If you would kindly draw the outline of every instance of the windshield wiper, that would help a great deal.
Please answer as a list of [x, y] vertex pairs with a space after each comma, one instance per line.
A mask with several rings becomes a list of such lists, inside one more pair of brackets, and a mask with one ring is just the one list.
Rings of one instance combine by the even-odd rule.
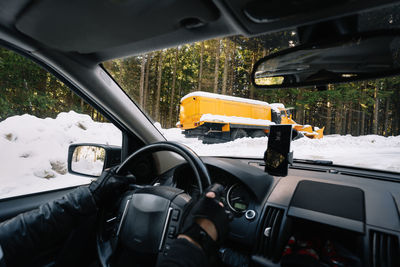
[[293, 159], [294, 163], [309, 163], [319, 165], [333, 165], [333, 161], [325, 160], [317, 160], [301, 159]]

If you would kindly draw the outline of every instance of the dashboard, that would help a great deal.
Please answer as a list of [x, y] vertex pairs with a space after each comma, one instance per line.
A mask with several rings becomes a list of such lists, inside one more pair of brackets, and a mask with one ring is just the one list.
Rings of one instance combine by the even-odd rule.
[[[226, 209], [234, 215], [229, 227], [230, 232], [228, 240], [220, 251], [222, 262], [229, 266], [297, 266], [301, 260], [315, 260], [318, 266], [400, 266], [400, 175], [396, 173], [384, 172], [339, 166], [321, 166], [310, 164], [296, 164], [290, 167], [288, 177], [273, 177], [264, 172], [264, 166], [261, 160], [206, 157], [201, 157], [208, 169], [213, 183], [221, 183], [225, 188], [222, 201]], [[189, 167], [184, 164], [173, 169], [169, 176], [169, 182], [193, 196], [198, 195], [198, 188]]]

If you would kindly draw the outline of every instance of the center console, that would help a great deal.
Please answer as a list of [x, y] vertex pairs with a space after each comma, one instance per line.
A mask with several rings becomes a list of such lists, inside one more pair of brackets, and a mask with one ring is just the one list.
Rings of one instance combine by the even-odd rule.
[[260, 238], [253, 261], [256, 266], [273, 266], [277, 264], [283, 266], [362, 266], [363, 248], [363, 240], [365, 233], [365, 222], [364, 193], [360, 188], [306, 180], [298, 182], [297, 186], [293, 193], [288, 206], [284, 207], [277, 205], [267, 205], [259, 232]]

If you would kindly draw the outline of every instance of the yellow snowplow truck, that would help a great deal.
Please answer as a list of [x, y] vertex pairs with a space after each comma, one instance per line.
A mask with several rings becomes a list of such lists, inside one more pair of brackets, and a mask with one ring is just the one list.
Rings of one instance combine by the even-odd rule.
[[262, 137], [268, 135], [270, 125], [279, 124], [293, 124], [294, 133], [292, 138], [296, 139], [305, 136], [312, 138], [322, 138], [324, 128], [319, 128], [308, 125], [299, 125], [293, 120], [289, 110], [285, 109], [284, 104], [271, 104], [261, 101], [230, 96], [216, 94], [205, 92], [194, 92], [185, 96], [181, 99], [179, 119], [180, 119], [176, 126], [182, 129], [186, 137], [199, 137], [208, 143], [213, 142], [229, 141], [245, 137]]

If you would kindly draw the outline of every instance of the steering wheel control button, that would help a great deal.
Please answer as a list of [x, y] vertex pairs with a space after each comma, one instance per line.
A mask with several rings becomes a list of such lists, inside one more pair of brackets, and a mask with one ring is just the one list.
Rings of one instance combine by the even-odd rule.
[[248, 220], [253, 220], [256, 216], [256, 212], [253, 210], [247, 210], [245, 214], [245, 218]]
[[165, 244], [164, 249], [163, 255], [166, 256], [168, 256], [168, 254], [170, 250], [171, 249], [170, 244]]
[[178, 221], [179, 219], [180, 211], [178, 209], [174, 209], [172, 212], [172, 213], [171, 217], [173, 221]]
[[168, 230], [168, 237], [170, 238], [174, 238], [176, 233], [176, 227], [174, 226], [170, 226]]

